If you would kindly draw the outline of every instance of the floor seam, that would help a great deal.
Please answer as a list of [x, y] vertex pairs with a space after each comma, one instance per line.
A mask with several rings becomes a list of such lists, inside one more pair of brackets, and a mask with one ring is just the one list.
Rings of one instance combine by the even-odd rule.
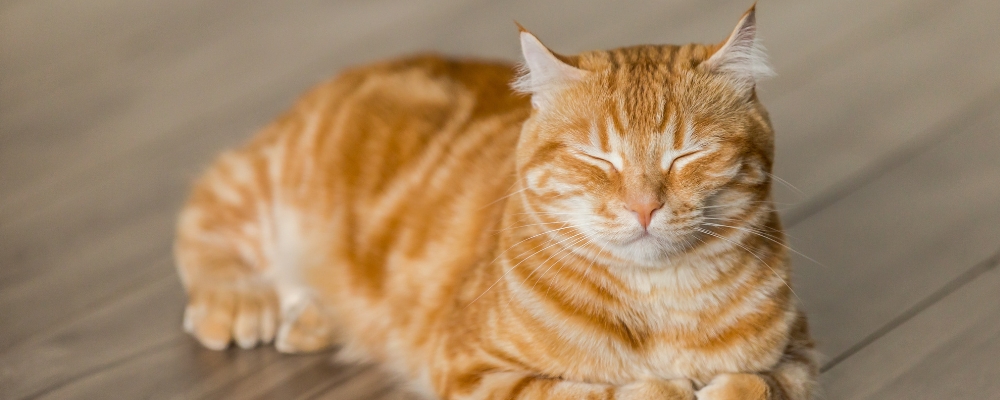
[[947, 297], [986, 273], [995, 269], [1000, 263], [1000, 249], [994, 254], [970, 268], [900, 314], [846, 350], [824, 363], [820, 369], [821, 374], [828, 371], [889, 333]]

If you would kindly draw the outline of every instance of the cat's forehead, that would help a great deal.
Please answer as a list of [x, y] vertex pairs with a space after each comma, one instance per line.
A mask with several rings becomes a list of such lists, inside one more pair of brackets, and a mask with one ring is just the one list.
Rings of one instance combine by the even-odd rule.
[[588, 133], [584, 139], [593, 147], [607, 153], [616, 153], [624, 155], [660, 157], [664, 152], [677, 151], [715, 142], [714, 133], [728, 130], [726, 121], [736, 121], [749, 109], [735, 107], [731, 92], [722, 89], [709, 75], [695, 71], [699, 62], [710, 55], [710, 48], [700, 45], [681, 46], [639, 46], [581, 54], [576, 64], [593, 72], [592, 79], [564, 99], [562, 110], [572, 109], [579, 122], [586, 121]]
[[653, 156], [657, 156], [665, 152], [677, 151], [702, 145], [708, 140], [697, 133], [696, 124], [693, 118], [685, 118], [682, 114], [665, 112], [656, 124], [629, 124], [627, 117], [617, 116], [610, 114], [594, 118], [589, 126], [587, 139], [589, 145], [606, 153], [611, 153], [637, 155], [647, 154]]
[[675, 71], [687, 68], [691, 68], [706, 59], [711, 53], [709, 46], [697, 44], [681, 45], [643, 45], [624, 47], [608, 50], [600, 50], [581, 53], [575, 61], [580, 68], [591, 71], [616, 71], [621, 72], [638, 71], [651, 68], [664, 68], [669, 71]]
[[[690, 45], [686, 46], [640, 46], [613, 50], [581, 57], [581, 64], [595, 69], [594, 79], [587, 94], [593, 105], [595, 115], [603, 115], [609, 117], [605, 124], [624, 136], [647, 135], [659, 136], [664, 133], [672, 133], [686, 122], [689, 126], [693, 118], [713, 112], [700, 103], [706, 92], [703, 87], [704, 77], [692, 70], [708, 53], [704, 46]], [[713, 97], [719, 93], [712, 93]]]

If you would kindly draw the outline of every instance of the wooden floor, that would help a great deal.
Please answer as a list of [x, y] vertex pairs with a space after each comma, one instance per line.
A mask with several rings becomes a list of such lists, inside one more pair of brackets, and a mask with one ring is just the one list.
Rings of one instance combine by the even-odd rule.
[[[188, 398], [373, 399], [408, 398], [403, 392], [372, 368], [333, 364], [329, 355], [286, 356], [269, 349], [216, 352], [203, 349], [181, 331], [183, 296], [170, 256], [172, 224], [190, 181], [218, 150], [241, 142], [288, 105], [301, 91], [348, 65], [428, 49], [457, 54], [515, 59], [518, 54], [515, 18], [560, 52], [570, 52], [632, 44], [722, 40], [751, 0], [660, 0], [641, 5], [636, 2], [404, 0], [386, 1], [94, 0], [90, 1], [0, 0], [0, 398]], [[808, 309], [823, 356], [823, 384], [827, 399], [1000, 399], [1000, 192], [1000, 0], [760, 0], [758, 22], [779, 76], [763, 85], [760, 94], [771, 112], [779, 139], [776, 175], [791, 183], [775, 188], [794, 248], [818, 262], [796, 256], [796, 292]]]

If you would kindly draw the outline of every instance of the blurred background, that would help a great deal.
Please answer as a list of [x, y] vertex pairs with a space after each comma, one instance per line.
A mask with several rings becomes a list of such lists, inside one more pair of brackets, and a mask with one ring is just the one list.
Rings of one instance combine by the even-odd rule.
[[[260, 1], [0, 0], [0, 398], [194, 398], [371, 399], [409, 398], [402, 389], [371, 367], [335, 364], [327, 354], [286, 357], [269, 348], [213, 352], [201, 348], [181, 331], [183, 291], [174, 271], [170, 251], [174, 220], [190, 182], [219, 150], [241, 143], [290, 104], [301, 92], [350, 65], [427, 50], [454, 55], [516, 60], [519, 55], [515, 18], [555, 50], [565, 53], [646, 43], [718, 42], [725, 38], [752, 0], [561, 1], [412, 0], [326, 1], [312, 0]], [[1000, 258], [1000, 4], [994, 0], [760, 0], [757, 23], [779, 76], [760, 85], [760, 96], [771, 112], [777, 138], [776, 194], [793, 247], [814, 260], [796, 256], [795, 290], [809, 313], [823, 359], [823, 385], [828, 399], [1000, 399], [1000, 275], [994, 270]]]

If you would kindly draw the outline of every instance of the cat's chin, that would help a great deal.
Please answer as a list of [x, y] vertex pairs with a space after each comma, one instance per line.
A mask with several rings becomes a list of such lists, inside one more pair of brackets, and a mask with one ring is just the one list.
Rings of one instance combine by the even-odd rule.
[[619, 258], [630, 261], [633, 265], [643, 268], [657, 269], [669, 265], [671, 260], [690, 250], [690, 249], [681, 242], [660, 237], [650, 234], [642, 234], [625, 242], [616, 244], [609, 246], [611, 251]]

